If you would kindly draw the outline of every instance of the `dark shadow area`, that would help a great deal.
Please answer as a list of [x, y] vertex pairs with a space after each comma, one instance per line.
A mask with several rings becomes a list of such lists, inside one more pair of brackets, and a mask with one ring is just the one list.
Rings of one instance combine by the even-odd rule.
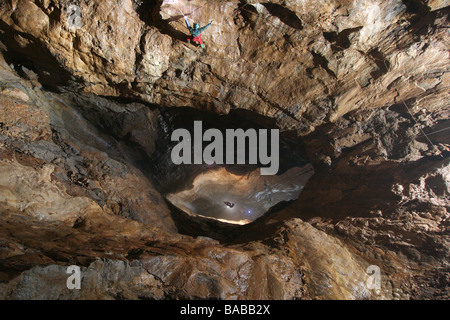
[[251, 26], [253, 29], [255, 26], [258, 15], [258, 12], [256, 8], [252, 5], [244, 2], [245, 1], [241, 1], [240, 3], [239, 10], [240, 15], [244, 18], [245, 22]]
[[[65, 86], [78, 87], [76, 79], [70, 72], [63, 68], [64, 62], [62, 57], [55, 56], [36, 38], [29, 34], [17, 31], [2, 21], [0, 21], [0, 40], [8, 49], [3, 53], [5, 60], [9, 65], [13, 65], [18, 74], [23, 77], [27, 77], [22, 68], [22, 66], [34, 72], [38, 77], [39, 82], [49, 91], [60, 92], [60, 88]], [[21, 38], [25, 46], [20, 45], [16, 39]]]
[[417, 0], [401, 0], [404, 5], [406, 6], [407, 10], [406, 12], [410, 13], [426, 15], [427, 14], [430, 12], [430, 8], [423, 2], [425, 1]]
[[[173, 165], [171, 158], [171, 151], [178, 142], [171, 142], [171, 135], [173, 131], [180, 128], [188, 130], [193, 138], [194, 121], [202, 121], [204, 132], [209, 129], [219, 129], [225, 138], [225, 129], [241, 129], [245, 131], [249, 129], [278, 129], [275, 120], [247, 110], [233, 110], [227, 115], [220, 116], [216, 114], [190, 108], [169, 108], [160, 110], [159, 128], [158, 139], [156, 143], [156, 151], [150, 160], [149, 171], [154, 173], [155, 186], [162, 194], [184, 190], [192, 186], [192, 180], [202, 172], [219, 167], [218, 165]], [[280, 142], [279, 146], [280, 164], [278, 175], [282, 174], [292, 167], [300, 167], [308, 163], [302, 140], [288, 132], [280, 132]], [[225, 167], [227, 171], [237, 175], [245, 175], [265, 165], [259, 163], [254, 165], [250, 164], [219, 165]], [[204, 149], [211, 142], [203, 142]], [[248, 152], [246, 152], [246, 163], [249, 163]], [[270, 136], [268, 150], [270, 150]]]
[[338, 33], [336, 32], [324, 32], [323, 34], [326, 40], [330, 42], [331, 43], [331, 47], [333, 52], [338, 52], [346, 49], [350, 47], [351, 43], [349, 39], [349, 36], [354, 33], [357, 32], [363, 28], [361, 27], [355, 27], [357, 28], [346, 29]]
[[[107, 97], [88, 95], [74, 94], [68, 93], [67, 99], [75, 114], [67, 114], [64, 120], [68, 119], [66, 127], [70, 128], [72, 123], [76, 123], [80, 117], [86, 120], [86, 125], [93, 125], [79, 132], [92, 132], [101, 139], [99, 140], [105, 142], [104, 148], [96, 147], [108, 154], [110, 158], [120, 161], [125, 160], [141, 170], [145, 174], [150, 175], [146, 170], [148, 163], [148, 159], [150, 156], [150, 151], [145, 147], [141, 145], [141, 141], [135, 137], [135, 130], [138, 128], [144, 129], [148, 126], [147, 121], [147, 108], [151, 110], [155, 110], [155, 106], [138, 100], [120, 97]], [[147, 128], [149, 139], [152, 138], [151, 128]], [[145, 107], [134, 109], [132, 105], [140, 105]], [[72, 135], [77, 136], [76, 128], [73, 128]]]
[[182, 20], [184, 24], [183, 15], [178, 15], [165, 20], [166, 19], [162, 19], [160, 12], [163, 1], [159, 0], [144, 0], [140, 6], [138, 7], [137, 12], [141, 20], [148, 25], [156, 27], [162, 34], [165, 34], [170, 36], [174, 39], [181, 41], [186, 42], [188, 34], [177, 30], [170, 25], [170, 23], [178, 20]]
[[279, 203], [270, 209], [264, 216], [249, 224], [244, 226], [231, 224], [199, 216], [195, 217], [189, 215], [167, 201], [169, 207], [171, 211], [171, 216], [175, 223], [179, 233], [194, 237], [202, 236], [212, 238], [224, 244], [234, 244], [247, 243], [253, 241], [263, 240], [267, 238], [271, 239], [276, 232], [283, 224], [283, 222], [279, 222], [268, 225], [267, 222], [273, 214], [291, 206], [296, 201], [286, 201]]
[[150, 109], [150, 110], [154, 110], [159, 109], [159, 106], [155, 104], [150, 103], [141, 99], [137, 97], [136, 98], [132, 97], [124, 96], [109, 96], [99, 95], [99, 97], [106, 99], [112, 102], [112, 103], [129, 104], [135, 103], [144, 105]]
[[[442, 28], [441, 24], [436, 22], [436, 20], [445, 17], [447, 28], [450, 21], [449, 17], [450, 15], [450, 7], [448, 7], [433, 11], [430, 11], [430, 7], [423, 5], [422, 7], [417, 4], [409, 6], [407, 11], [413, 15], [408, 19], [412, 25], [408, 28], [415, 36], [419, 37], [428, 35], [430, 32], [434, 32], [438, 28]], [[410, 1], [403, 0], [404, 3]], [[412, 1], [414, 3], [421, 1]]]
[[376, 80], [388, 72], [390, 65], [389, 61], [384, 57], [383, 53], [376, 49], [373, 49], [368, 53], [372, 60], [377, 66], [378, 70], [372, 72], [371, 75], [374, 80]]
[[321, 66], [331, 77], [336, 78], [337, 78], [336, 74], [328, 67], [328, 61], [325, 57], [320, 54], [313, 51], [311, 53], [313, 56], [313, 62], [315, 66]]
[[298, 30], [302, 30], [303, 26], [302, 22], [298, 17], [295, 12], [292, 11], [278, 4], [270, 3], [263, 3], [264, 7], [268, 10], [270, 14], [277, 17], [284, 23], [290, 27]]
[[[318, 186], [316, 181], [328, 181], [329, 185], [337, 186], [339, 177], [345, 176], [341, 172], [335, 171], [332, 176], [330, 172], [324, 171], [317, 173], [309, 182], [309, 186], [307, 185], [297, 201], [292, 206], [288, 208], [283, 217], [295, 217], [301, 211], [301, 218], [306, 221], [316, 217], [322, 217], [336, 221], [342, 220], [351, 217], [370, 217], [373, 210], [380, 210], [385, 213], [385, 218], [392, 210], [392, 208], [396, 208], [395, 204], [402, 200], [400, 197], [391, 192], [390, 186], [398, 182], [407, 185], [410, 183], [417, 183], [419, 178], [428, 172], [447, 163], [450, 156], [450, 151], [442, 152], [442, 156], [430, 156], [405, 164], [389, 163], [367, 166], [363, 168], [353, 167], [351, 171], [344, 173], [349, 178], [353, 177], [354, 181], [358, 181], [359, 188], [355, 189], [351, 188], [340, 187], [339, 190], [343, 195], [340, 200], [334, 201], [331, 196], [330, 199], [324, 198], [322, 203], [317, 202], [313, 204], [310, 200]], [[405, 211], [410, 205], [413, 209], [416, 205], [413, 201], [403, 204]], [[407, 176], [414, 177], [406, 179], [402, 178]], [[370, 190], [377, 190], [377, 192], [370, 192]]]
[[176, 226], [179, 233], [182, 234], [194, 237], [203, 236], [212, 238], [221, 242], [229, 242], [235, 232], [242, 229], [242, 226], [225, 223], [220, 221], [199, 216], [195, 217], [189, 215], [167, 201], [167, 203], [171, 212], [171, 216]]

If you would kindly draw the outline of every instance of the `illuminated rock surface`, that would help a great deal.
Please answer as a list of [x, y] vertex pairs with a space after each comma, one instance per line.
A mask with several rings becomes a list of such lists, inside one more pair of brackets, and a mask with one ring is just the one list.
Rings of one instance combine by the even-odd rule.
[[[448, 1], [357, 1], [332, 0], [244, 2], [207, 1], [80, 1], [77, 8], [62, 0], [17, 0], [0, 2], [0, 250], [0, 298], [19, 299], [136, 299], [140, 298], [161, 299], [373, 299], [448, 298], [450, 178], [449, 173], [449, 66]], [[269, 214], [248, 225], [238, 226], [177, 213], [164, 198], [174, 186], [168, 184], [174, 181], [189, 198], [197, 169], [161, 170], [148, 159], [164, 159], [161, 133], [165, 130], [163, 116], [168, 108], [187, 107], [223, 115], [238, 109], [246, 109], [250, 118], [265, 126], [263, 119], [272, 119], [287, 137], [299, 138], [315, 172], [293, 204], [272, 208]], [[214, 19], [213, 25], [204, 34], [205, 50], [186, 44], [183, 20], [177, 7], [202, 25]], [[84, 275], [81, 291], [66, 289], [66, 266], [74, 264], [80, 266]], [[381, 293], [377, 295], [366, 287], [366, 270], [369, 265], [378, 265], [382, 273]], [[296, 153], [296, 149], [282, 151], [282, 156]], [[266, 209], [271, 201], [259, 203]], [[304, 186], [303, 179], [293, 185]]]
[[313, 174], [313, 169], [310, 164], [302, 168], [293, 168], [281, 175], [269, 176], [261, 176], [259, 169], [243, 176], [234, 175], [223, 168], [219, 170], [209, 171], [196, 177], [193, 183], [193, 188], [174, 194], [167, 195], [168, 200], [181, 209], [190, 213], [238, 224], [247, 224], [254, 221], [262, 216], [279, 202], [296, 200], [308, 180]]

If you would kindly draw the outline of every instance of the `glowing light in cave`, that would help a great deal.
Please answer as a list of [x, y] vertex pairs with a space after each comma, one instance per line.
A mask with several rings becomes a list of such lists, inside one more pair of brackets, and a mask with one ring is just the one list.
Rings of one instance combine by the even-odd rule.
[[228, 172], [225, 168], [221, 168], [203, 173], [194, 179], [192, 188], [173, 194], [168, 194], [167, 199], [174, 205], [186, 213], [193, 216], [200, 216], [229, 223], [242, 225], [250, 223], [262, 216], [271, 208], [280, 202], [294, 200], [298, 197], [302, 189], [313, 172], [311, 164], [303, 167], [295, 167], [278, 176], [261, 176], [259, 169], [242, 176]]

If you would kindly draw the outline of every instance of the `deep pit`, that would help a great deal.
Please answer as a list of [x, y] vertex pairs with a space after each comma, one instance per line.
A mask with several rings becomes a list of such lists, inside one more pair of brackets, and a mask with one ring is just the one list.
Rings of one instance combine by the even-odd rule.
[[[220, 130], [225, 137], [226, 131], [231, 129], [256, 130], [268, 130], [277, 129], [276, 123], [271, 119], [246, 110], [233, 110], [227, 115], [220, 115], [188, 108], [169, 108], [161, 111], [161, 115], [159, 119], [159, 131], [155, 154], [151, 158], [151, 167], [148, 171], [154, 173], [151, 179], [159, 190], [171, 204], [192, 218], [199, 217], [217, 220], [229, 224], [243, 225], [248, 224], [265, 215], [272, 208], [281, 203], [293, 201], [297, 199], [308, 180], [314, 173], [312, 165], [308, 162], [302, 140], [289, 132], [281, 132], [279, 142], [279, 169], [277, 175], [261, 175], [262, 163], [249, 164], [249, 150], [252, 146], [258, 151], [259, 144], [252, 145], [249, 139], [245, 140], [246, 150], [246, 164], [174, 164], [171, 158], [171, 152], [178, 142], [171, 140], [172, 133], [179, 128], [186, 129], [194, 136], [194, 122], [201, 121], [204, 131], [214, 128]], [[203, 141], [203, 147], [207, 146], [209, 142]], [[224, 144], [224, 156], [227, 151]], [[192, 156], [195, 151], [192, 145]]]

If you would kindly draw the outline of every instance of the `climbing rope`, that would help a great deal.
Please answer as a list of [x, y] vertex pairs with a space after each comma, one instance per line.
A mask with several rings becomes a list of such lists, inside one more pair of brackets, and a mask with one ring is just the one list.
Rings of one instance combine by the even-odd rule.
[[[419, 137], [425, 137], [426, 139], [432, 147], [433, 151], [437, 151], [441, 157], [443, 157], [442, 153], [437, 146], [433, 143], [429, 137], [425, 132], [422, 127], [418, 122], [415, 117], [411, 109], [409, 108], [404, 99], [400, 98], [401, 101], [404, 106], [410, 115], [417, 127], [418, 127], [422, 134], [423, 135]], [[384, 65], [387, 71], [389, 68], [384, 60], [378, 59], [376, 57], [372, 57], [372, 58], [381, 62], [383, 62]], [[394, 88], [399, 96], [400, 96], [398, 87]]]
[[[402, 98], [401, 100], [402, 102], [405, 107], [408, 111], [415, 123], [419, 128], [419, 129], [422, 133], [425, 138], [426, 136], [426, 138], [433, 148], [435, 150], [439, 150], [424, 131], [415, 118], [409, 107], [408, 107], [406, 103]], [[440, 156], [443, 157], [442, 153], [440, 153]], [[398, 94], [398, 90], [396, 88], [396, 90]]]
[[[422, 134], [419, 138], [421, 137], [425, 137], [428, 142], [433, 148], [433, 150], [438, 150], [439, 152], [441, 157], [443, 157], [442, 153], [441, 153], [437, 147], [431, 140], [429, 137], [429, 135], [440, 132], [450, 129], [450, 127], [445, 128], [428, 134], [425, 133], [420, 124], [419, 124], [411, 110], [406, 103], [404, 99], [400, 98], [400, 99], [402, 103], [405, 107], [408, 112], [411, 116], [417, 127], [418, 127]], [[372, 56], [371, 58], [376, 61], [382, 62], [387, 70], [389, 70], [389, 68], [386, 63], [386, 61]], [[244, 9], [245, 6], [249, 4], [250, 3], [247, 3], [242, 6], [237, 8], [237, 10], [241, 9], [246, 11], [252, 14], [256, 14], [246, 9]], [[332, 45], [342, 50], [347, 50], [335, 43]], [[271, 24], [274, 28], [278, 28], [271, 22], [265, 21], [265, 22]], [[306, 38], [308, 38], [312, 39], [312, 37], [306, 35], [302, 35]], [[398, 88], [396, 88], [397, 93], [399, 92]], [[273, 6], [273, 3], [270, 4]]]
[[[434, 131], [428, 133], [428, 136], [433, 135], [437, 133], [438, 133], [449, 130], [450, 128], [450, 127], [446, 127], [446, 128]], [[421, 136], [419, 136], [419, 138], [424, 137], [423, 135]]]
[[180, 8], [177, 7], [177, 8], [185, 19], [186, 19], [186, 16], [185, 15]]

